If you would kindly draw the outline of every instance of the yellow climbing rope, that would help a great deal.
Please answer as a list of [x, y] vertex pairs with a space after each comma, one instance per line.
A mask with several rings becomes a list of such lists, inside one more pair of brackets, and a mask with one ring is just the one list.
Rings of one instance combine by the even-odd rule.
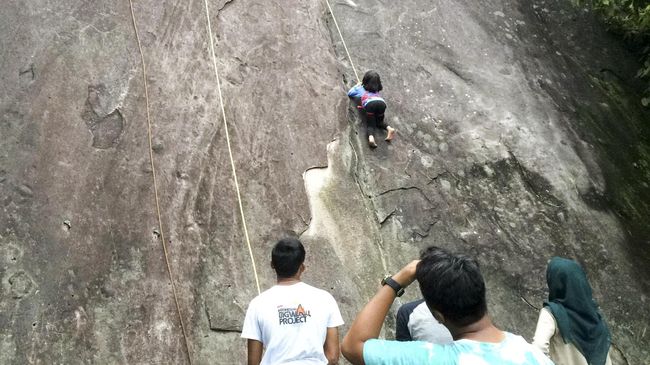
[[329, 0], [325, 0], [326, 3], [333, 20], [341, 40], [346, 53], [351, 65], [356, 78], [357, 82], [361, 82], [361, 81], [357, 72], [353, 61], [348, 50], [348, 48], [344, 39], [336, 18], [331, 6], [329, 2]]
[[231, 144], [228, 125], [225, 110], [221, 88], [220, 79], [217, 65], [211, 26], [209, 8], [207, 0], [204, 0], [207, 22], [207, 27], [210, 45], [210, 52], [214, 69], [223, 121], [223, 125], [225, 133], [234, 183], [242, 222], [243, 230], [251, 261], [254, 276], [257, 288], [258, 294], [261, 293], [260, 285], [254, 257], [247, 228], [240, 190], [236, 170]]
[[168, 251], [166, 244], [161, 214], [154, 159], [152, 141], [152, 133], [150, 112], [148, 90], [146, 65], [143, 52], [136, 21], [132, 0], [129, 0], [132, 20], [142, 65], [142, 73], [144, 85], [146, 108], [147, 130], [149, 149], [149, 154], [152, 173], [156, 210], [159, 227], [159, 232], [164, 254], [165, 261], [171, 284], [174, 300], [182, 331], [188, 361], [190, 365], [192, 364], [192, 359], [190, 347], [176, 290], [175, 282], [171, 268]]

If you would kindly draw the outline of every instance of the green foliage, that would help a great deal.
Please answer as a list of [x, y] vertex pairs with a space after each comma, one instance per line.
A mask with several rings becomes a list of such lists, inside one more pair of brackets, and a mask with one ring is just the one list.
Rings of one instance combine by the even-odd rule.
[[572, 0], [578, 5], [585, 5], [601, 14], [603, 18], [608, 25], [610, 30], [623, 36], [631, 47], [633, 51], [638, 53], [642, 58], [643, 65], [636, 76], [649, 80], [649, 85], [641, 102], [645, 106], [650, 106], [650, 0]]

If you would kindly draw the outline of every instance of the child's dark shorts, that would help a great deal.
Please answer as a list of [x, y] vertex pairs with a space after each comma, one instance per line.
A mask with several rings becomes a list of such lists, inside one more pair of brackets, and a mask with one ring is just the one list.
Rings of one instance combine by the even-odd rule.
[[384, 101], [380, 100], [374, 100], [367, 103], [364, 109], [365, 109], [366, 114], [371, 115], [382, 116], [384, 113], [387, 107]]

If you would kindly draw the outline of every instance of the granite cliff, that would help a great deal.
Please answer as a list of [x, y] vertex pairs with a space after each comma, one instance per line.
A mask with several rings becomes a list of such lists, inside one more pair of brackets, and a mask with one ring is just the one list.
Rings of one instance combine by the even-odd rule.
[[[371, 68], [382, 74], [389, 122], [399, 130], [396, 140], [370, 151], [345, 92], [356, 80], [325, 2], [312, 0], [212, 0], [208, 2], [224, 104], [252, 248], [262, 289], [274, 284], [268, 249], [282, 235], [300, 236], [308, 249], [306, 281], [333, 292], [348, 323], [374, 292], [380, 279], [415, 257], [420, 249], [432, 244], [477, 256], [487, 279], [490, 310], [499, 326], [531, 338], [545, 290], [545, 264], [553, 254], [576, 258], [585, 268], [613, 333], [615, 364], [650, 364], [649, 257], [650, 170], [649, 113], [638, 103], [637, 61], [588, 14], [563, 1], [337, 0], [332, 5], [355, 66], [362, 72]], [[186, 363], [188, 358], [161, 244], [163, 232], [193, 363], [241, 364], [246, 349], [238, 333], [248, 301], [258, 294], [236, 197], [210, 49], [204, 1], [136, 0], [133, 5], [146, 66], [153, 150], [163, 223], [162, 233], [156, 215], [147, 130], [147, 112], [142, 68], [128, 1], [42, 0], [0, 2], [0, 310], [0, 364], [135, 364]], [[384, 330], [389, 338], [394, 327], [390, 317]], [[418, 297], [414, 286], [402, 300]]]

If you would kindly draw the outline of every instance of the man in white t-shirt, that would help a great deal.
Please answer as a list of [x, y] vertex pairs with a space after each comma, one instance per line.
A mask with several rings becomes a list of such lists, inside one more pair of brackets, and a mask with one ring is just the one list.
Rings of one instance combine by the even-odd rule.
[[259, 295], [250, 302], [244, 322], [241, 337], [247, 339], [248, 355], [248, 365], [258, 365], [303, 364], [308, 365], [337, 364], [340, 354], [338, 328], [343, 322], [337, 303], [330, 293], [301, 282], [301, 275], [304, 271], [305, 250], [300, 240], [288, 238], [279, 241], [272, 250], [271, 265], [277, 276], [277, 284]]
[[424, 299], [403, 304], [399, 309], [396, 318], [396, 330], [395, 339], [398, 341], [423, 341], [438, 344], [449, 344], [454, 341], [448, 329], [434, 318]]

